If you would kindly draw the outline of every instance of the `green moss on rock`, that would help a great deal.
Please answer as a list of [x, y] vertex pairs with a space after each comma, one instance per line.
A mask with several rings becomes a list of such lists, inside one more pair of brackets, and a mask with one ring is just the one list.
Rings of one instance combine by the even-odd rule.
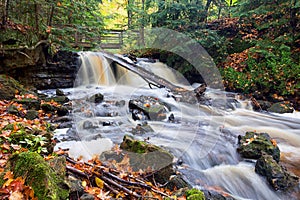
[[63, 200], [67, 199], [69, 194], [68, 189], [63, 188], [67, 188], [64, 182], [63, 177], [59, 176], [50, 166], [39, 154], [32, 152], [25, 152], [18, 154], [14, 155], [10, 160], [10, 167], [14, 174], [15, 178], [20, 176], [25, 179], [25, 184], [31, 186], [35, 192], [35, 196], [39, 199], [48, 200]]
[[187, 191], [186, 192], [186, 196], [187, 200], [205, 200], [205, 196], [203, 192], [202, 191], [195, 188], [193, 188]]
[[237, 150], [241, 155], [242, 157], [246, 158], [255, 159], [259, 159], [263, 153], [273, 156], [274, 160], [278, 161], [279, 163], [280, 155], [280, 151], [277, 145], [273, 143], [271, 137], [266, 133], [265, 133], [246, 132], [245, 136], [239, 136], [239, 146]]
[[2, 75], [4, 74], [0, 75], [0, 99], [11, 100], [13, 99], [16, 93], [16, 92], [23, 93], [27, 93], [28, 91], [17, 81], [11, 77], [6, 75]]

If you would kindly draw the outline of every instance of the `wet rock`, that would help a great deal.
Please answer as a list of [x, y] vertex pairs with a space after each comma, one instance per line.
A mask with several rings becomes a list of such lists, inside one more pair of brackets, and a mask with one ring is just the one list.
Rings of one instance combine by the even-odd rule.
[[64, 92], [61, 90], [57, 88], [56, 91], [56, 95], [59, 96], [65, 96]]
[[280, 151], [277, 145], [275, 140], [271, 139], [271, 137], [266, 133], [265, 133], [246, 132], [245, 136], [239, 136], [239, 146], [237, 150], [241, 155], [241, 156], [245, 158], [256, 159], [260, 158], [263, 153], [273, 156], [274, 160], [278, 161], [279, 163], [280, 155]]
[[62, 107], [58, 107], [57, 110], [57, 115], [60, 116], [64, 116], [68, 114], [69, 112], [68, 108], [64, 106], [60, 106]]
[[101, 103], [104, 99], [104, 98], [103, 94], [99, 93], [95, 94], [88, 98], [87, 101], [94, 103]]
[[82, 181], [71, 176], [68, 177], [68, 182], [70, 186], [69, 199], [78, 199], [78, 197], [82, 196], [84, 193], [84, 187], [82, 185]]
[[28, 91], [17, 81], [11, 77], [6, 75], [0, 75], [0, 99], [3, 100], [10, 100], [14, 99], [16, 92], [21, 93], [28, 93]]
[[210, 101], [209, 105], [222, 109], [226, 110], [230, 109], [231, 110], [235, 110], [236, 108], [240, 108], [241, 106], [240, 102], [237, 100], [233, 98], [227, 98], [229, 99], [225, 98], [227, 99], [214, 99]]
[[205, 190], [203, 190], [205, 197], [208, 200], [234, 200], [236, 199], [230, 196], [224, 196], [221, 194], [215, 191]]
[[141, 96], [137, 99], [134, 99], [129, 101], [129, 108], [132, 113], [132, 116], [134, 120], [140, 120], [144, 118], [143, 116], [146, 116], [146, 119], [151, 120], [158, 120], [158, 121], [166, 119], [167, 108], [166, 104], [160, 101], [157, 98], [153, 97], [145, 96]]
[[299, 182], [299, 177], [287, 171], [284, 167], [274, 160], [272, 156], [270, 155], [262, 155], [257, 161], [255, 167], [255, 172], [263, 176], [265, 176], [270, 185], [276, 190], [286, 190], [298, 184]]
[[68, 97], [64, 96], [55, 96], [53, 97], [49, 97], [44, 100], [48, 102], [49, 102], [53, 101], [59, 103], [59, 104], [63, 104], [69, 102], [70, 101]]
[[83, 125], [83, 129], [91, 129], [98, 128], [98, 127], [94, 125], [92, 121], [86, 120], [88, 121], [84, 121]]
[[67, 199], [69, 195], [68, 188], [64, 181], [65, 174], [61, 173], [57, 173], [39, 154], [32, 152], [25, 152], [13, 155], [9, 161], [9, 165], [10, 170], [14, 173], [14, 178], [21, 176], [25, 179], [25, 184], [30, 186], [33, 188], [35, 196], [39, 199], [47, 199], [52, 200], [63, 199]]
[[151, 127], [147, 122], [143, 122], [145, 123], [139, 124], [134, 128], [132, 130], [132, 134], [136, 135], [140, 135], [151, 132], [155, 132], [154, 131]]
[[175, 121], [175, 117], [173, 113], [172, 112], [168, 118], [168, 121], [174, 123]]
[[91, 194], [86, 193], [82, 195], [79, 199], [80, 200], [95, 200], [95, 197]]
[[[271, 102], [268, 101], [258, 100], [257, 101], [259, 105], [259, 109], [264, 110], [266, 111], [267, 110], [271, 107], [272, 103], [271, 105]], [[254, 109], [257, 110], [258, 110], [258, 109]]]
[[73, 122], [62, 122], [61, 124], [60, 122], [57, 128], [59, 129], [68, 128], [72, 128], [73, 124]]
[[25, 118], [31, 120], [33, 120], [39, 117], [38, 114], [39, 113], [35, 110], [28, 110], [26, 113]]
[[44, 103], [42, 104], [41, 105], [41, 109], [46, 112], [54, 112], [56, 109], [56, 107], [51, 105], [51, 104]]
[[280, 102], [276, 103], [274, 103], [271, 107], [266, 110], [270, 112], [281, 113], [291, 113], [295, 110], [294, 109], [290, 103]]

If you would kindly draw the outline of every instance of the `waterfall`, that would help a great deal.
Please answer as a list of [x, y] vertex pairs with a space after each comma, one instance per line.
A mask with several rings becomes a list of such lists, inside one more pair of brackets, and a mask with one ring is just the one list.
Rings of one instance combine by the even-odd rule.
[[[80, 112], [74, 113], [74, 119], [79, 137], [81, 141], [103, 138], [99, 144], [103, 146], [103, 140], [108, 146], [104, 149], [109, 149], [112, 144], [106, 140], [119, 144], [125, 134], [132, 134], [131, 130], [141, 121], [133, 121], [127, 106], [129, 100], [143, 95], [156, 97], [168, 104], [175, 117], [176, 123], [171, 123], [166, 120], [160, 121], [147, 121], [154, 131], [141, 136], [135, 135], [137, 139], [149, 138], [149, 142], [163, 147], [169, 150], [179, 159], [183, 159], [183, 165], [179, 168], [193, 186], [208, 189], [215, 188], [231, 195], [237, 199], [273, 199], [292, 199], [297, 197], [273, 191], [269, 186], [266, 180], [254, 172], [254, 163], [242, 160], [236, 152], [238, 135], [244, 135], [246, 131], [268, 132], [271, 137], [275, 138], [281, 151], [283, 159], [291, 170], [300, 175], [299, 167], [300, 159], [300, 116], [298, 111], [288, 115], [282, 115], [271, 113], [264, 113], [254, 112], [249, 105], [249, 101], [236, 99], [227, 102], [236, 102], [241, 106], [221, 107], [181, 103], [167, 97], [165, 89], [159, 88], [150, 89], [145, 81], [135, 74], [117, 65], [112, 65], [99, 53], [86, 52], [81, 54], [82, 65], [78, 74], [75, 86], [81, 86], [75, 88], [69, 98], [76, 99], [100, 92], [104, 95], [105, 101], [97, 105], [82, 101], [78, 103]], [[166, 66], [159, 62], [155, 63], [140, 62], [139, 65], [159, 75], [176, 84], [192, 88], [183, 77], [175, 73]], [[225, 92], [208, 88], [205, 95], [213, 100], [228, 101], [228, 96], [235, 98], [236, 94], [225, 93], [226, 98], [220, 98]], [[85, 156], [102, 153], [103, 149], [97, 147], [97, 143], [91, 142], [83, 142], [86, 149], [90, 151]], [[126, 101], [124, 107], [116, 106], [116, 102]], [[85, 123], [94, 128], [86, 129], [82, 128]], [[69, 149], [77, 148], [78, 144], [70, 144]], [[110, 122], [112, 126], [103, 126], [102, 122]]]
[[88, 85], [94, 85], [92, 84], [99, 85], [112, 85], [116, 83], [115, 77], [112, 69], [111, 68], [110, 63], [100, 54], [102, 53], [91, 52], [87, 52], [89, 53], [80, 53], [80, 58], [82, 63], [80, 69], [79, 68], [77, 79], [75, 83], [75, 86]]

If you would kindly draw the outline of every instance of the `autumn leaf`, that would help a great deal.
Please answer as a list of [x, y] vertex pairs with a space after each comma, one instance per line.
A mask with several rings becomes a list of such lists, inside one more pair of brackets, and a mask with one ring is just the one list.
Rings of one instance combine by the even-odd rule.
[[23, 195], [20, 191], [15, 191], [10, 195], [9, 200], [19, 200], [23, 199], [24, 196]]
[[103, 189], [104, 185], [104, 181], [97, 177], [95, 177], [95, 182], [97, 186], [101, 189]]

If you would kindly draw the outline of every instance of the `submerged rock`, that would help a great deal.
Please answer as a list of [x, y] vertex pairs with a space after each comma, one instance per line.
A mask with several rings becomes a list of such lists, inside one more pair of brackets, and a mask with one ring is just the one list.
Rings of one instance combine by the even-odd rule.
[[275, 190], [286, 190], [298, 184], [299, 180], [299, 177], [287, 171], [282, 165], [275, 161], [271, 155], [262, 155], [257, 161], [255, 167], [255, 172], [261, 175], [266, 177], [267, 180], [270, 184]]
[[271, 107], [266, 110], [270, 112], [281, 113], [291, 113], [295, 110], [294, 109], [290, 103], [280, 102], [276, 103], [274, 103]]
[[265, 133], [246, 132], [245, 136], [239, 136], [239, 146], [237, 150], [241, 155], [241, 156], [245, 158], [256, 159], [260, 158], [263, 153], [273, 156], [274, 160], [278, 161], [279, 163], [280, 155], [280, 151], [277, 145], [275, 140], [271, 139], [271, 137], [266, 133]]
[[[51, 200], [67, 199], [69, 195], [68, 188], [64, 181], [65, 171], [56, 172], [39, 154], [32, 152], [25, 152], [13, 155], [9, 162], [9, 168], [13, 173], [15, 178], [19, 177], [23, 177], [26, 185], [32, 186], [35, 195], [38, 199]], [[65, 169], [60, 167], [60, 171], [61, 170]]]

